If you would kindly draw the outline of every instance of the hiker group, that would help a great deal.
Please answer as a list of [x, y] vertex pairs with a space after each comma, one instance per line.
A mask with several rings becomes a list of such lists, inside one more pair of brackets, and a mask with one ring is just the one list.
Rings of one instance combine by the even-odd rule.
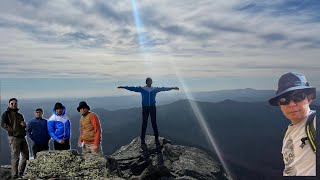
[[[12, 179], [22, 177], [26, 166], [26, 161], [29, 160], [29, 147], [25, 135], [33, 142], [32, 149], [33, 157], [36, 158], [38, 152], [49, 150], [49, 145], [50, 139], [53, 139], [54, 145], [54, 150], [66, 150], [70, 149], [71, 126], [71, 122], [66, 113], [66, 108], [62, 103], [58, 102], [53, 106], [52, 114], [48, 120], [43, 118], [44, 111], [41, 107], [34, 110], [34, 118], [26, 123], [23, 115], [19, 113], [18, 104], [18, 100], [15, 98], [11, 98], [8, 102], [8, 107], [1, 117], [1, 127], [6, 130], [8, 134], [8, 139], [11, 150], [11, 157]], [[95, 113], [90, 111], [90, 106], [84, 101], [80, 101], [77, 111], [81, 113], [80, 126], [80, 134], [77, 146], [82, 147], [82, 153], [84, 154], [91, 153], [103, 156], [101, 148], [101, 128], [99, 118]], [[141, 146], [145, 146], [145, 136], [147, 125], [147, 121], [150, 114], [157, 148], [160, 144], [159, 139], [159, 134], [156, 121], [156, 113], [155, 100], [156, 94], [162, 91], [179, 90], [177, 87], [152, 87], [152, 78], [146, 78], [146, 86], [142, 87], [136, 87], [120, 86], [117, 88], [123, 88], [131, 91], [140, 92], [142, 95], [142, 110], [143, 120], [141, 132]], [[19, 165], [19, 160], [21, 161]]]
[[[15, 98], [10, 98], [7, 110], [1, 115], [1, 125], [8, 133], [8, 139], [11, 150], [11, 158], [12, 178], [17, 178], [22, 176], [26, 166], [26, 162], [29, 158], [29, 148], [25, 137], [26, 135], [33, 142], [32, 149], [33, 157], [36, 158], [38, 152], [42, 151], [49, 150], [49, 142], [51, 138], [54, 140], [54, 150], [66, 150], [70, 149], [70, 145], [71, 125], [70, 120], [66, 114], [66, 108], [58, 101], [54, 106], [51, 117], [47, 120], [43, 118], [43, 108], [37, 108], [34, 113], [34, 118], [32, 119], [26, 124], [23, 115], [19, 113], [18, 104], [18, 100]], [[80, 131], [79, 144], [82, 144], [82, 153], [92, 153], [101, 154], [101, 130], [98, 118], [94, 113], [89, 111], [90, 107], [84, 102], [80, 102], [77, 109], [82, 115], [80, 122]], [[19, 166], [20, 153], [21, 155], [21, 161]]]
[[[316, 176], [316, 112], [310, 109], [310, 104], [316, 97], [316, 88], [309, 85], [304, 75], [300, 73], [286, 73], [279, 78], [278, 85], [278, 89], [275, 96], [269, 100], [270, 105], [275, 106], [279, 106], [283, 114], [291, 123], [285, 132], [282, 149], [283, 159], [285, 166], [283, 172], [284, 176]], [[1, 126], [8, 132], [9, 142], [11, 149], [12, 176], [15, 177], [21, 176], [26, 165], [26, 161], [29, 157], [28, 145], [25, 138], [26, 134], [33, 142], [32, 148], [34, 157], [36, 157], [37, 152], [49, 149], [48, 143], [50, 139], [54, 139], [54, 150], [65, 150], [70, 149], [70, 141], [71, 127], [70, 120], [66, 114], [66, 109], [61, 103], [57, 102], [54, 106], [52, 115], [48, 120], [42, 119], [43, 111], [40, 107], [35, 110], [35, 118], [31, 120], [26, 124], [23, 117], [19, 112], [17, 99], [13, 98], [9, 100], [8, 109], [2, 114], [1, 121]], [[118, 88], [141, 93], [142, 99], [142, 125], [140, 138], [142, 148], [146, 146], [145, 135], [149, 116], [150, 116], [155, 139], [156, 146], [160, 145], [158, 128], [156, 118], [156, 103], [155, 98], [157, 94], [162, 91], [179, 90], [179, 87], [152, 87], [152, 78], [146, 78], [146, 86], [129, 86], [119, 86]], [[82, 147], [82, 153], [89, 153], [102, 154], [101, 147], [101, 128], [98, 116], [94, 113], [90, 111], [90, 108], [86, 102], [82, 101], [77, 108], [77, 111], [81, 113], [80, 134], [78, 145]], [[18, 167], [20, 152], [22, 156], [20, 167], [18, 172]]]

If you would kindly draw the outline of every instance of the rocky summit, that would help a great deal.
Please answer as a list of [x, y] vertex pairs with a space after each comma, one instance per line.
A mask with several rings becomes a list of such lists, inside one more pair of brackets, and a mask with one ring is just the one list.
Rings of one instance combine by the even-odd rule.
[[[203, 151], [193, 147], [189, 147], [173, 144], [168, 140], [164, 138], [160, 138], [160, 145], [155, 145], [154, 136], [146, 136], [146, 144], [141, 146], [139, 138], [135, 138], [131, 143], [122, 147], [112, 155], [105, 157], [91, 154], [83, 155], [74, 150], [60, 151], [45, 151], [37, 153], [37, 158], [27, 162], [27, 166], [24, 175], [22, 179], [48, 179], [52, 180], [65, 179], [109, 179], [158, 180], [169, 180], [178, 179], [193, 180], [197, 179], [202, 180], [212, 180], [217, 179], [226, 180], [230, 179], [226, 174], [220, 164]], [[10, 170], [8, 166], [1, 166], [1, 179], [10, 179]]]
[[154, 136], [146, 136], [146, 147], [142, 148], [141, 147], [139, 138], [135, 138], [130, 144], [122, 147], [116, 152], [107, 158], [109, 171], [111, 174], [128, 179], [177, 179], [198, 179], [200, 180], [229, 179], [226, 175], [222, 167], [203, 151], [196, 148], [178, 145], [174, 145], [168, 140], [160, 137], [160, 146], [155, 146]]

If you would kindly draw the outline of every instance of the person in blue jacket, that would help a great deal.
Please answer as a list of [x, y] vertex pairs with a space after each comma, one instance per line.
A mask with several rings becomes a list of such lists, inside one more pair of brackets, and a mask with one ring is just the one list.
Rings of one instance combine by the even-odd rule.
[[36, 158], [37, 151], [38, 152], [48, 150], [49, 150], [49, 144], [48, 146], [49, 141], [51, 138], [48, 132], [47, 125], [47, 120], [43, 118], [42, 119], [43, 112], [42, 108], [37, 108], [35, 111], [35, 118], [29, 121], [27, 125], [27, 129], [26, 130], [28, 138], [32, 140], [33, 142], [32, 150], [33, 154], [33, 157]]
[[155, 101], [156, 94], [162, 91], [176, 90], [180, 90], [179, 89], [178, 87], [155, 87], [151, 86], [152, 84], [152, 80], [149, 76], [146, 80], [146, 86], [142, 87], [140, 86], [136, 87], [130, 86], [132, 87], [126, 86], [120, 86], [117, 88], [122, 88], [127, 90], [136, 92], [140, 92], [142, 96], [142, 113], [143, 119], [141, 133], [140, 140], [141, 138], [141, 146], [145, 146], [145, 136], [147, 125], [149, 114], [151, 117], [151, 121], [154, 133], [155, 138], [155, 142], [157, 146], [160, 145], [159, 138], [159, 134], [157, 125], [156, 120], [156, 99]]
[[70, 149], [70, 141], [69, 143], [70, 136], [70, 121], [67, 115], [66, 114], [66, 108], [59, 102], [57, 102], [54, 107], [53, 110], [53, 115], [49, 118], [48, 123], [48, 130], [49, 134], [54, 140], [54, 149], [57, 150], [66, 150]]

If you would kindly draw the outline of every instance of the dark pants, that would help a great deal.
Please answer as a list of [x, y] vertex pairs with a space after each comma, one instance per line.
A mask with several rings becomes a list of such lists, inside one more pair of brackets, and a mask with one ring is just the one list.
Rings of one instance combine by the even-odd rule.
[[154, 133], [155, 139], [158, 140], [159, 135], [156, 120], [156, 107], [154, 106], [145, 106], [143, 107], [142, 108], [142, 114], [143, 118], [141, 134], [140, 139], [141, 137], [141, 141], [145, 141], [145, 135], [147, 127], [149, 114], [151, 117], [151, 121]]
[[54, 149], [57, 150], [69, 150], [70, 148], [69, 140], [64, 140], [64, 143], [63, 144], [57, 143], [59, 142], [54, 141]]
[[[21, 138], [10, 136], [8, 137], [9, 141], [9, 144], [11, 148], [11, 168], [12, 177], [15, 176], [21, 175], [23, 174], [26, 166], [26, 161], [29, 160], [29, 152], [28, 145], [26, 141], [25, 137]], [[18, 160], [21, 160], [20, 165]], [[20, 159], [20, 152], [21, 154], [21, 159]], [[19, 169], [18, 168], [19, 165]]]
[[48, 144], [34, 144], [32, 147], [33, 157], [36, 158], [36, 154], [41, 151], [45, 151], [50, 149], [49, 148]]

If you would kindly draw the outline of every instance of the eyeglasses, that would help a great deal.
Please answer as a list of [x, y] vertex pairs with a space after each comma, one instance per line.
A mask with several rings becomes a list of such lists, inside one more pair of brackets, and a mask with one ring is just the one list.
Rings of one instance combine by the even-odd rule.
[[37, 111], [35, 112], [37, 113], [41, 113], [43, 112]]
[[279, 102], [280, 105], [288, 105], [292, 99], [295, 103], [296, 103], [300, 102], [306, 99], [307, 95], [306, 93], [302, 92], [299, 92], [292, 94], [285, 97], [280, 98], [278, 102]]
[[9, 103], [12, 105], [17, 105], [17, 103]]

